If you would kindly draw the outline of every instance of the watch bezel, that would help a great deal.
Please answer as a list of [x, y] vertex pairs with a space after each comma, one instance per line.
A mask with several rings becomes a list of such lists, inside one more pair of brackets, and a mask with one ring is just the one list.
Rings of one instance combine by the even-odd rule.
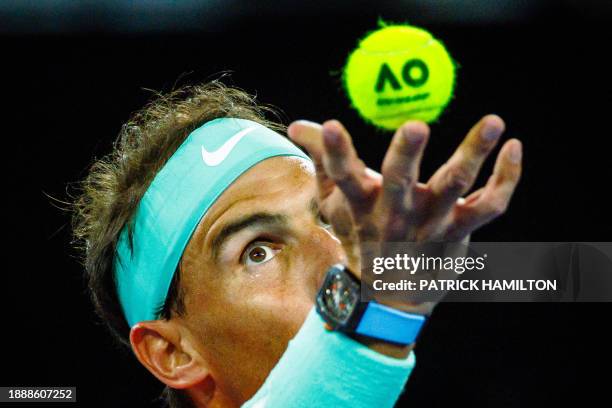
[[[328, 329], [351, 334], [355, 332], [364, 313], [367, 307], [368, 303], [361, 300], [361, 283], [343, 264], [336, 264], [329, 268], [327, 272], [323, 283], [319, 291], [315, 302], [317, 311], [328, 326]], [[352, 283], [352, 287], [355, 292], [357, 300], [352, 311], [344, 323], [337, 321], [333, 316], [333, 314], [326, 305], [325, 300], [327, 296], [326, 291], [335, 280], [336, 274], [340, 274]]]

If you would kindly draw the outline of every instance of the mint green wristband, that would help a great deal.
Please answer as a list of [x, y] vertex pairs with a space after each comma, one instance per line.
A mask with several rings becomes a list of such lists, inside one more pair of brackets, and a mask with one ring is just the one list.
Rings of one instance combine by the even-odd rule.
[[397, 359], [383, 355], [340, 333], [326, 330], [323, 321], [313, 308], [296, 336], [289, 344], [287, 349], [260, 389], [253, 398], [243, 405], [244, 408], [311, 407], [393, 407], [400, 395], [415, 365], [415, 356], [412, 351], [406, 359]]

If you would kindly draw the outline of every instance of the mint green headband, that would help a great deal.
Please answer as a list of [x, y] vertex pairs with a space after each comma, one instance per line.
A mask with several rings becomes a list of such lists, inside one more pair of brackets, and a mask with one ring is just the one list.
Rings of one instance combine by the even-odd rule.
[[253, 121], [234, 118], [220, 118], [208, 122], [192, 132], [155, 177], [140, 202], [133, 220], [133, 238], [131, 247], [126, 226], [122, 230], [117, 244], [115, 262], [115, 275], [119, 299], [130, 328], [140, 321], [157, 319], [166, 299], [172, 279], [182, 254], [199, 222], [214, 202], [240, 175], [259, 162], [275, 156], [297, 156], [310, 160], [305, 154], [283, 136]]

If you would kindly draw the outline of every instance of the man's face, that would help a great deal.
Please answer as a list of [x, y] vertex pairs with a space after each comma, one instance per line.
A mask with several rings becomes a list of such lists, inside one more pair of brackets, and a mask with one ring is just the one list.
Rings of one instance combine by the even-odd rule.
[[184, 293], [186, 314], [179, 318], [198, 341], [199, 351], [208, 364], [217, 385], [235, 402], [244, 401], [254, 394], [285, 350], [289, 340], [296, 334], [313, 304], [316, 293], [326, 270], [333, 263], [341, 262], [344, 256], [339, 242], [320, 219], [315, 201], [316, 185], [314, 170], [310, 162], [294, 157], [276, 157], [261, 162], [246, 172], [225, 191], [203, 218], [188, 245], [181, 260], [181, 287]]

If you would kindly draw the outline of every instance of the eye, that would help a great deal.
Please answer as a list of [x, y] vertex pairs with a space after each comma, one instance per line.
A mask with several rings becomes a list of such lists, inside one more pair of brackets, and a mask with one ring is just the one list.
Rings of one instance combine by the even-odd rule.
[[254, 242], [248, 246], [243, 253], [242, 259], [244, 264], [248, 266], [257, 265], [265, 263], [272, 259], [276, 255], [279, 250], [272, 247], [272, 245], [268, 243], [258, 242]]

